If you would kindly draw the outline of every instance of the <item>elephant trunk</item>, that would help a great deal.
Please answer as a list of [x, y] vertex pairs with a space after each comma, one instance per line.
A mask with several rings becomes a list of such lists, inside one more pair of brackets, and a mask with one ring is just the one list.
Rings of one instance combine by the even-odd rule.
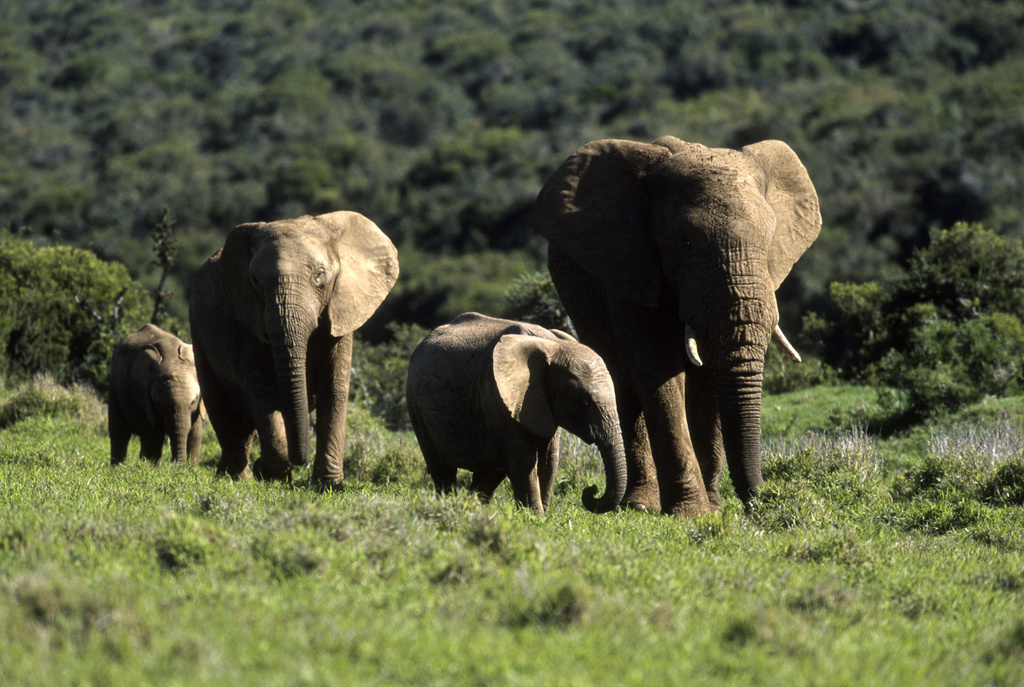
[[755, 265], [729, 280], [729, 293], [746, 294], [719, 311], [727, 313], [717, 325], [709, 328], [709, 355], [704, 358], [714, 373], [723, 446], [730, 476], [739, 497], [746, 504], [756, 497], [762, 479], [760, 449], [760, 424], [764, 360], [777, 318], [774, 293], [754, 275], [760, 272], [760, 265]]
[[613, 510], [619, 506], [625, 494], [627, 477], [625, 451], [617, 416], [614, 412], [608, 422], [608, 429], [603, 428], [596, 441], [603, 460], [606, 477], [606, 491], [600, 498], [596, 498], [597, 486], [585, 487], [582, 497], [584, 508], [595, 513], [605, 513]]
[[191, 408], [180, 403], [175, 409], [173, 416], [167, 424], [169, 435], [173, 465], [185, 465], [189, 462], [187, 452], [188, 446], [188, 437], [191, 431], [193, 422]]
[[281, 399], [289, 461], [293, 467], [308, 463], [310, 426], [306, 367], [306, 357], [308, 340], [316, 321], [316, 314], [306, 314], [308, 308], [298, 304], [310, 300], [298, 295], [289, 295], [287, 286], [276, 291], [277, 296], [269, 314], [267, 332], [273, 355], [278, 392]]
[[717, 376], [717, 391], [721, 422], [723, 444], [731, 478], [740, 499], [746, 504], [754, 498], [762, 481], [760, 450], [760, 426], [763, 362], [754, 360], [744, 371], [733, 369]]

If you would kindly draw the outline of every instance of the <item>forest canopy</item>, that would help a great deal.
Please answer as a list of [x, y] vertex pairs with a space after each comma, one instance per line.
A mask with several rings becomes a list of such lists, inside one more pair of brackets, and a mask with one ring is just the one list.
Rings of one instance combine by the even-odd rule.
[[784, 286], [779, 300], [786, 326], [797, 330], [802, 312], [826, 303], [828, 283], [885, 280], [899, 274], [913, 250], [927, 244], [930, 230], [977, 221], [1001, 236], [1024, 235], [1024, 4], [994, 0], [872, 0], [707, 2], [686, 0], [571, 0], [548, 2], [242, 0], [42, 0], [2, 4], [0, 20], [0, 226], [43, 242], [89, 247], [104, 259], [116, 259], [151, 288], [156, 278], [147, 235], [170, 208], [178, 234], [175, 315], [182, 319], [190, 276], [235, 224], [350, 208], [368, 215], [399, 245], [406, 287], [388, 317], [433, 327], [469, 292], [459, 283], [501, 278], [500, 293], [519, 273], [543, 267], [544, 245], [526, 220], [529, 207], [547, 175], [571, 152], [589, 140], [611, 137], [651, 141], [664, 133], [713, 146], [736, 147], [767, 138], [784, 139], [798, 152], [818, 189], [824, 221], [823, 233]]

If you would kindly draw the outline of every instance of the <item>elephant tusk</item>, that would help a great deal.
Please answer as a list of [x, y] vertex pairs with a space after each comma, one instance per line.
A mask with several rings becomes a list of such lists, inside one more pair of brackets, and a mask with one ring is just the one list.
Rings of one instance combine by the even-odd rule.
[[686, 349], [688, 357], [692, 364], [698, 367], [703, 366], [703, 363], [699, 355], [695, 332], [690, 325], [686, 325], [685, 329]]
[[796, 362], [802, 362], [802, 358], [785, 336], [779, 325], [776, 325], [773, 334], [773, 338], [776, 342], [791, 359]]

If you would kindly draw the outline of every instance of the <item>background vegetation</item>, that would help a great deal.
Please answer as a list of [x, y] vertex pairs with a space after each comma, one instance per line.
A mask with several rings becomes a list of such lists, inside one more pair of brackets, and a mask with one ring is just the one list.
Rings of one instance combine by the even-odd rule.
[[[180, 238], [172, 313], [183, 318], [190, 275], [235, 224], [347, 208], [369, 215], [400, 245], [404, 280], [417, 284], [366, 332], [377, 341], [390, 319], [434, 327], [458, 309], [448, 297], [542, 261], [543, 247], [526, 222], [527, 211], [544, 179], [575, 147], [605, 136], [650, 140], [667, 133], [715, 146], [738, 146], [772, 136], [790, 142], [804, 161], [820, 194], [826, 228], [786, 284], [781, 302], [786, 330], [794, 334], [806, 309], [825, 305], [828, 282], [883, 280], [894, 275], [933, 229], [977, 220], [999, 235], [1024, 236], [1021, 169], [1024, 144], [1024, 5], [998, 0], [894, 0], [890, 2], [583, 0], [552, 2], [453, 0], [444, 3], [287, 0], [202, 2], [191, 0], [43, 0], [5, 3], [0, 12], [0, 222], [37, 240], [91, 247], [103, 258], [120, 260], [151, 289], [155, 282], [146, 235], [170, 207]], [[435, 272], [439, 254], [451, 262]]]

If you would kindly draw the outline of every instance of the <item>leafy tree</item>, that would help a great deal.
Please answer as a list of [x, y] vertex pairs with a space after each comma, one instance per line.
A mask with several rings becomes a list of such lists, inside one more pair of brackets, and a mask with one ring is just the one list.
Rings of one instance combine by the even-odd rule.
[[147, 322], [152, 304], [145, 288], [131, 279], [123, 265], [101, 261], [89, 251], [64, 246], [35, 248], [31, 242], [4, 235], [0, 237], [0, 291], [5, 295], [0, 304], [0, 351], [4, 377], [24, 378], [47, 371], [62, 382], [86, 381], [99, 389], [106, 389], [107, 367], [115, 345], [125, 336]]

